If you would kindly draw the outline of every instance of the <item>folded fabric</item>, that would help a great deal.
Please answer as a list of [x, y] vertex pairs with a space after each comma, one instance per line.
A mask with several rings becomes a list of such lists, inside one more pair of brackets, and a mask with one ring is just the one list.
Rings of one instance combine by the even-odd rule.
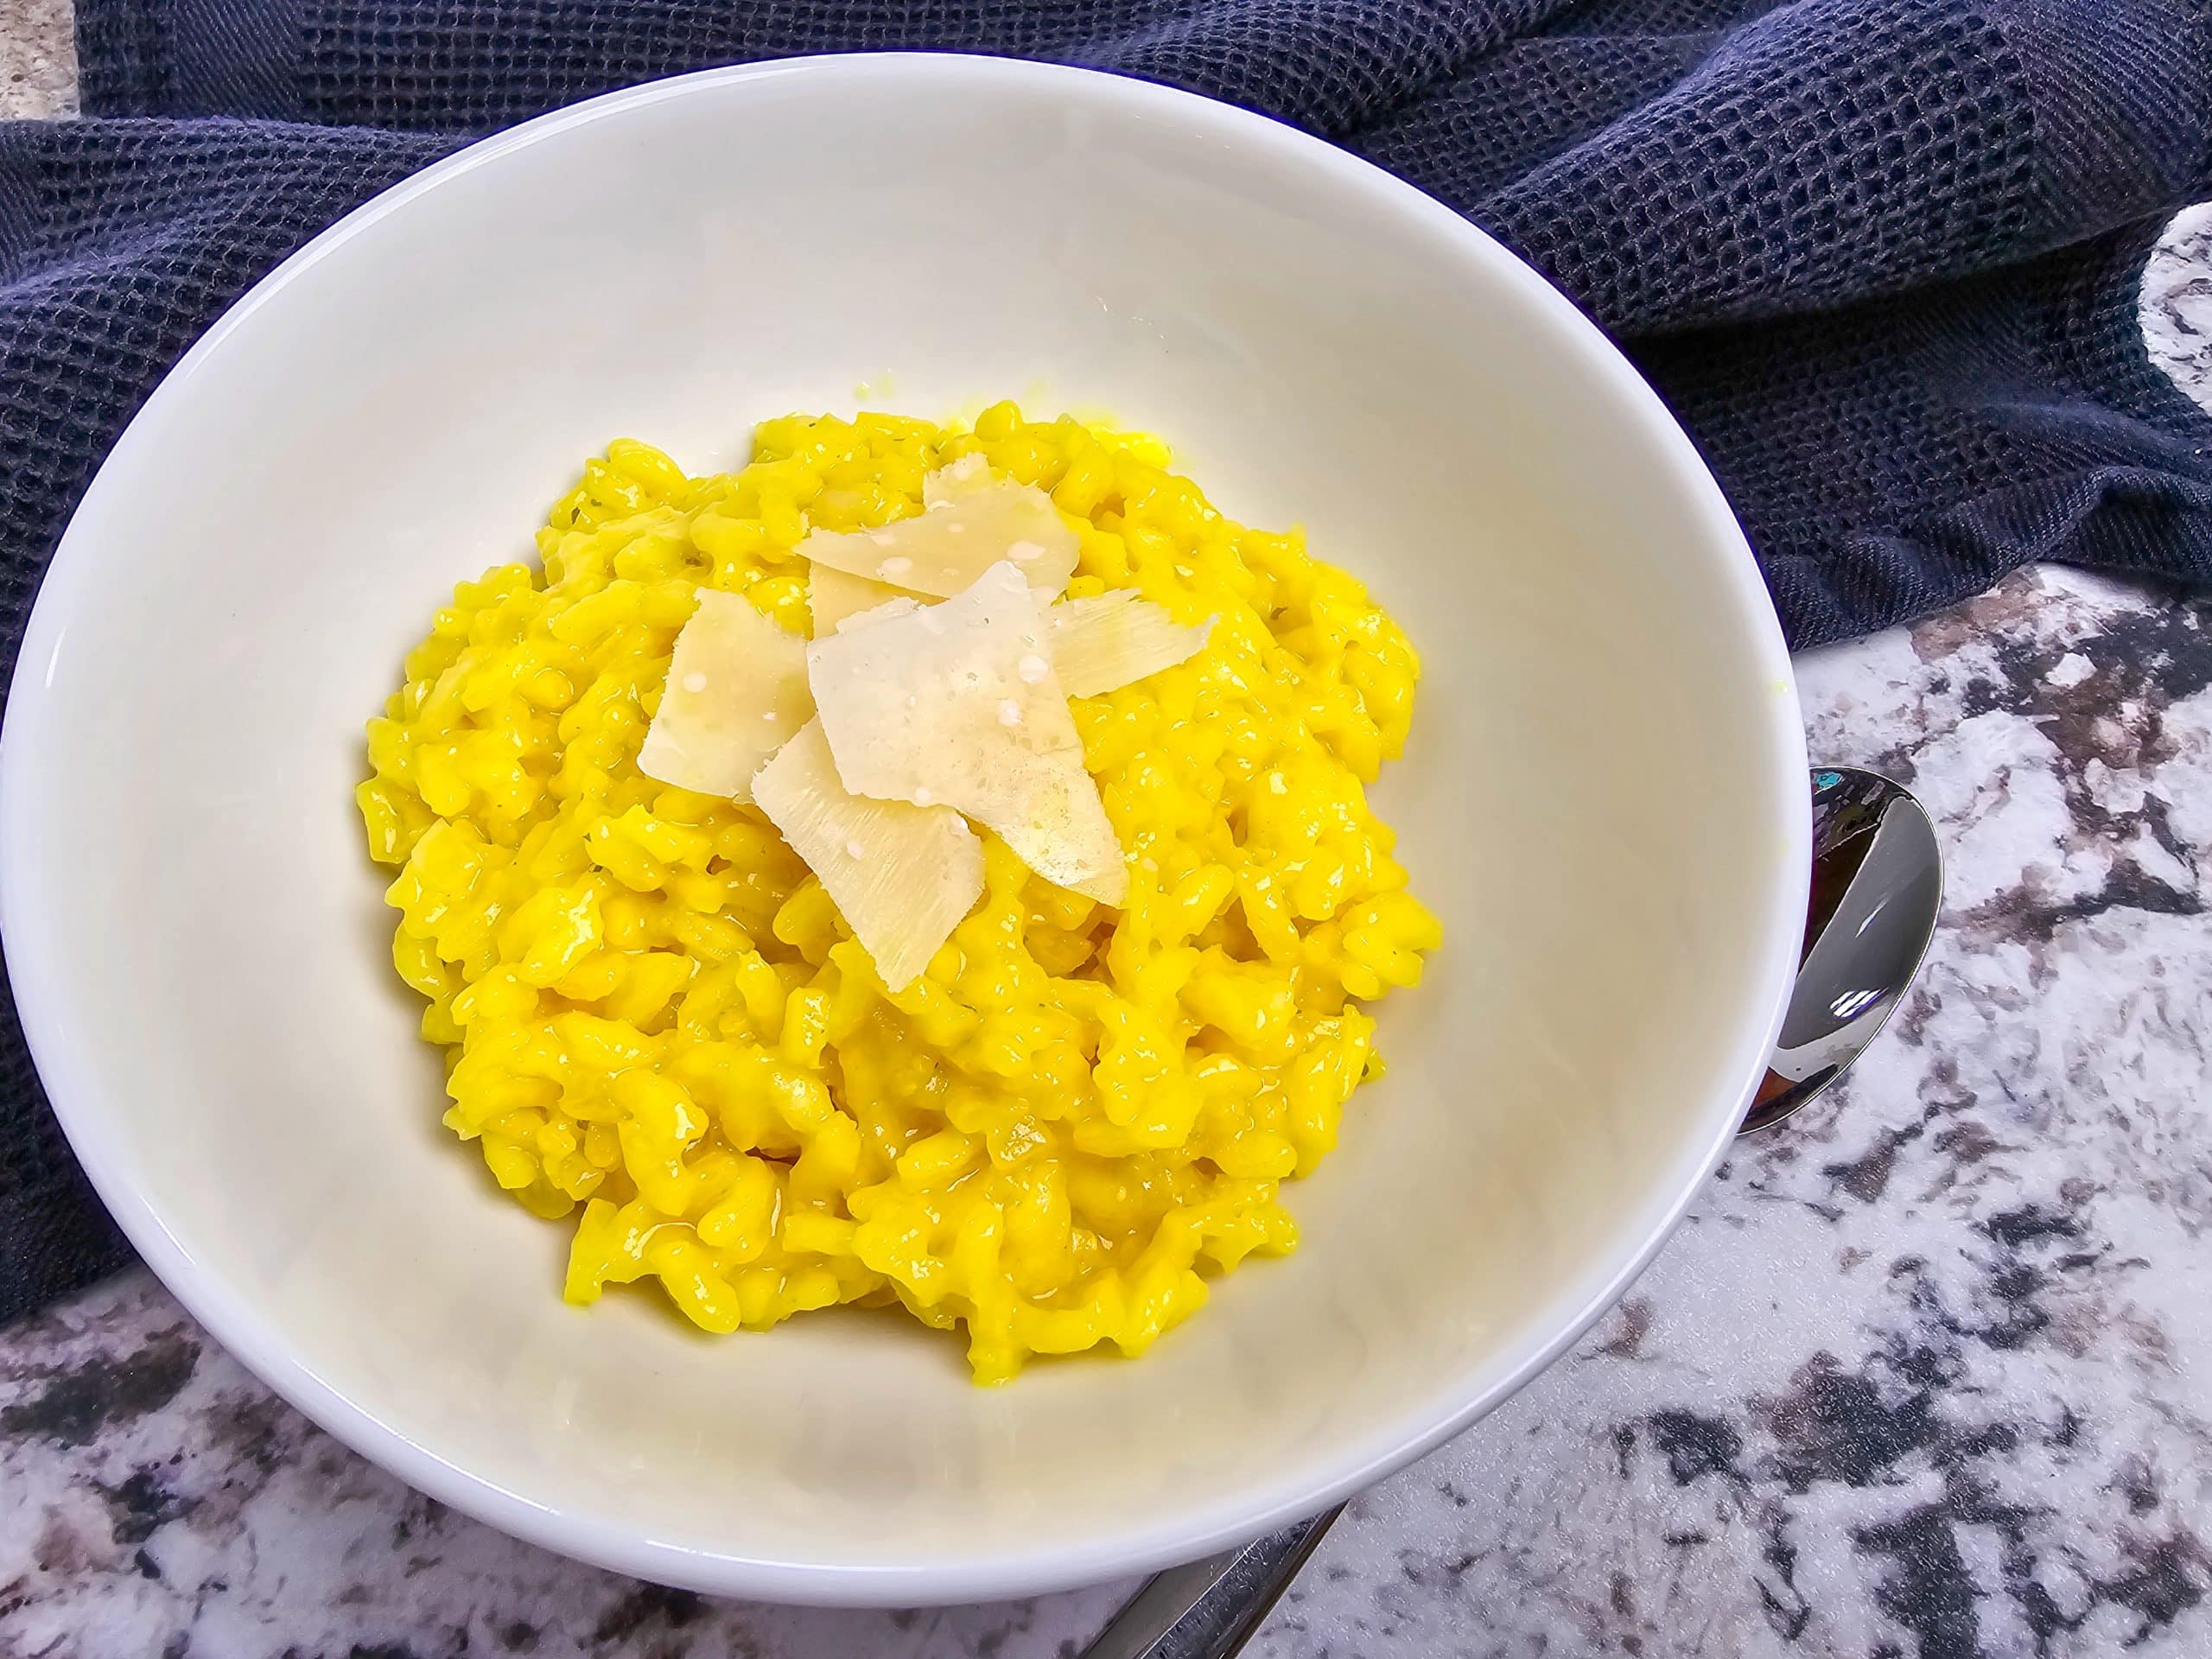
[[[958, 49], [1056, 59], [1162, 80], [1260, 109], [1327, 137], [1423, 187], [1521, 251], [1619, 338], [1696, 436], [1745, 524], [1792, 643], [1808, 646], [1897, 623], [1974, 593], [2024, 562], [2056, 559], [2202, 583], [2212, 572], [2212, 428], [2145, 358], [2135, 310], [2141, 263], [2163, 217], [2206, 190], [2212, 157], [2212, 0], [79, 0], [84, 121], [0, 126], [0, 665], [10, 670], [38, 578], [99, 458], [164, 371], [231, 300], [315, 230], [470, 137], [614, 86], [720, 63], [847, 49]], [[37, 1304], [124, 1258], [41, 1101], [10, 1004], [0, 1032], [0, 1317]]]

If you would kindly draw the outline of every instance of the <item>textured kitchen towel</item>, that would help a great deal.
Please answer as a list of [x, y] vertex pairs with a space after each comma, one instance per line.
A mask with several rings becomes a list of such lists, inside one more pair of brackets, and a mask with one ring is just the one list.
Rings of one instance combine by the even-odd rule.
[[[2161, 216], [2205, 191], [2212, 162], [2212, 0], [79, 0], [79, 61], [88, 119], [0, 128], [0, 631], [10, 668], [29, 602], [69, 512], [111, 440], [162, 372], [226, 304], [284, 254], [351, 207], [472, 136], [623, 83], [715, 64], [813, 52], [925, 47], [1052, 58], [1160, 79], [1260, 109], [1331, 138], [1411, 180], [1518, 249], [1623, 340], [1697, 437], [1745, 521], [1792, 642], [1807, 646], [1903, 620], [1974, 592], [2028, 560], [2057, 559], [2202, 582], [2212, 571], [2212, 430], [2145, 360], [2134, 320], [2140, 264]], [[0, 1316], [35, 1305], [123, 1259], [42, 1103], [10, 1006], [0, 1010]]]

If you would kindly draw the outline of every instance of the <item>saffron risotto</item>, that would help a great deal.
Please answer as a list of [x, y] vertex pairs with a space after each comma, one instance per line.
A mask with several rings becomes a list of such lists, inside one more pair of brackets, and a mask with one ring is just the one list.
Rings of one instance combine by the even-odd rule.
[[[357, 791], [372, 856], [396, 868], [397, 969], [428, 1001], [421, 1029], [447, 1055], [448, 1128], [476, 1145], [498, 1185], [537, 1216], [571, 1222], [565, 1297], [585, 1305], [611, 1285], [655, 1280], [683, 1315], [711, 1332], [755, 1330], [834, 1304], [902, 1307], [928, 1326], [963, 1332], [975, 1379], [1002, 1382], [1033, 1356], [1112, 1347], [1135, 1356], [1205, 1303], [1211, 1277], [1298, 1241], [1281, 1191], [1332, 1148], [1348, 1096], [1382, 1067], [1364, 1003], [1417, 982], [1440, 925], [1415, 898], [1362, 788], [1406, 741], [1420, 665], [1404, 633], [1350, 575], [1307, 554], [1299, 536], [1249, 530], [1217, 512], [1155, 441], [1067, 419], [1033, 423], [1001, 403], [966, 426], [876, 414], [766, 422], [742, 471], [694, 479], [648, 445], [621, 440], [592, 462], [536, 536], [543, 570], [510, 563], [456, 588], [367, 734], [372, 775]], [[1070, 598], [1128, 588], [1211, 632], [1196, 657], [1116, 690], [1070, 700], [1084, 754], [1130, 869], [1127, 906], [1117, 911], [1048, 883], [987, 835], [983, 898], [912, 984], [890, 992], [823, 888], [758, 809], [656, 783], [636, 762], [699, 588], [737, 593], [793, 634], [810, 632], [804, 536], [880, 526], [922, 511], [925, 477], [978, 452], [996, 474], [1046, 490], [1082, 541]]]

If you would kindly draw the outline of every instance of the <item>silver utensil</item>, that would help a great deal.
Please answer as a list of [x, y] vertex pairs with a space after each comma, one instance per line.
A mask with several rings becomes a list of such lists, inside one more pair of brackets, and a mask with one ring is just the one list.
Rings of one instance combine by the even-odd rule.
[[1802, 963], [1768, 1073], [1742, 1128], [1745, 1134], [1768, 1128], [1798, 1110], [1833, 1084], [1878, 1035], [1917, 971], [1938, 917], [1942, 883], [1941, 853], [1932, 823], [1922, 805], [1903, 787], [1870, 771], [1825, 766], [1812, 771], [1814, 865]]
[[[1765, 1130], [1802, 1108], [1834, 1082], [1878, 1034], [1916, 974], [1936, 923], [1941, 897], [1941, 854], [1931, 820], [1904, 788], [1872, 772], [1850, 767], [1818, 767], [1811, 772], [1814, 867], [1801, 966], [1768, 1071], [1738, 1134]], [[1271, 1535], [1152, 1577], [1084, 1652], [1081, 1659], [1229, 1659], [1243, 1647], [1342, 1511], [1340, 1506]]]
[[1341, 1506], [1237, 1548], [1156, 1574], [1126, 1604], [1081, 1656], [1081, 1659], [1228, 1659], [1244, 1647], [1340, 1513]]

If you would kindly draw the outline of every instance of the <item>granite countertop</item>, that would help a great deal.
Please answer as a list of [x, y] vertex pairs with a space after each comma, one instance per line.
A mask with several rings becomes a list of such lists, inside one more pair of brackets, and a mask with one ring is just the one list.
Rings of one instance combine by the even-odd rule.
[[[2211, 1085], [2212, 603], [2046, 569], [1922, 624], [1798, 659], [1812, 753], [1908, 780], [1936, 817], [1948, 854], [1948, 907], [1923, 978], [1888, 1033], [1841, 1088], [1727, 1162], [1653, 1268], [1567, 1359], [1466, 1435], [1355, 1503], [1250, 1650], [1259, 1659], [1447, 1655], [1853, 1656], [1856, 1659], [2212, 1652], [2212, 1154], [2198, 1129]], [[904, 1614], [842, 1614], [714, 1603], [588, 1569], [512, 1541], [410, 1491], [308, 1425], [225, 1356], [144, 1271], [134, 1271], [0, 1334], [0, 1656], [439, 1659], [466, 1654], [718, 1659], [1021, 1659], [1074, 1653], [1129, 1586], [1014, 1604]], [[2212, 212], [2178, 220], [2145, 281], [2145, 332], [2180, 385], [2212, 409]], [[73, 104], [67, 0], [8, 0], [0, 9], [0, 114], [67, 114]]]

